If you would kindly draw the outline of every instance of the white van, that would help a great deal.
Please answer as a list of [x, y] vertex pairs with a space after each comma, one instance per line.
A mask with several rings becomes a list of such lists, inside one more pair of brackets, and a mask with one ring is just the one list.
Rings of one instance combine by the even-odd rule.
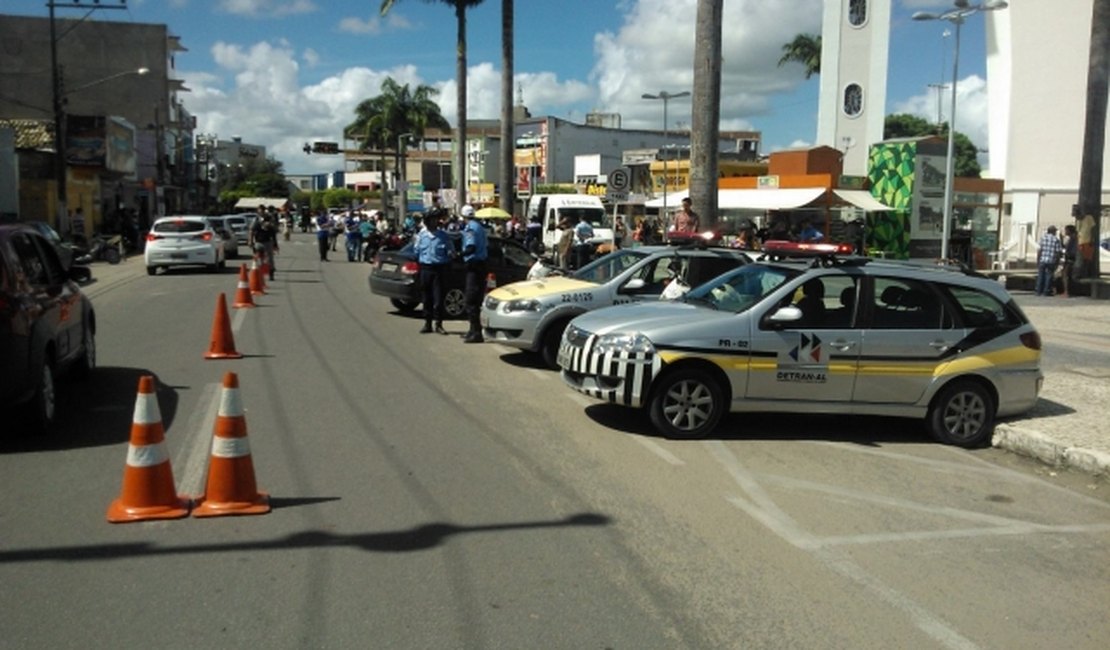
[[612, 228], [606, 227], [605, 210], [599, 197], [585, 194], [543, 194], [530, 197], [528, 207], [528, 216], [529, 220], [538, 216], [542, 225], [543, 243], [548, 252], [554, 251], [561, 234], [557, 227], [560, 221], [565, 219], [572, 227], [580, 221], [585, 220], [590, 223], [594, 231], [594, 237], [591, 242], [599, 244], [613, 241]]

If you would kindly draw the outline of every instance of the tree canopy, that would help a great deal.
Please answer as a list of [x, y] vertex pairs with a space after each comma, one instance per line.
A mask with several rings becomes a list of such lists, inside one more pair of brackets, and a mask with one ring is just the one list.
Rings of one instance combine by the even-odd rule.
[[815, 74], [820, 74], [822, 39], [820, 35], [804, 34], [799, 34], [790, 42], [782, 46], [783, 54], [777, 63], [780, 67], [788, 63], [795, 62], [803, 65], [805, 78], [809, 79]]
[[[885, 117], [883, 139], [929, 136], [934, 135], [947, 138], [948, 130], [948, 123], [937, 125], [917, 116], [909, 114], [892, 114]], [[977, 159], [978, 149], [972, 141], [965, 135], [957, 131], [955, 135], [955, 175], [959, 177], [980, 177], [981, 169]]]

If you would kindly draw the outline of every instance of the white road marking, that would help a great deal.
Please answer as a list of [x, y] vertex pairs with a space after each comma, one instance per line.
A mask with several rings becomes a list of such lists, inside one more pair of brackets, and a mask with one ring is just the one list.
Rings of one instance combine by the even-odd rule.
[[200, 395], [197, 407], [182, 433], [190, 437], [186, 459], [179, 481], [179, 492], [188, 495], [200, 495], [203, 491], [203, 483], [205, 478], [215, 422], [219, 406], [222, 383], [214, 382], [205, 385]]
[[545, 380], [550, 380], [552, 372], [534, 368], [530, 368], [526, 370], [537, 378]]
[[677, 466], [685, 465], [685, 462], [664, 448], [664, 447], [652, 440], [641, 436], [631, 436], [631, 438], [668, 463]]
[[238, 333], [240, 330], [245, 320], [248, 309], [238, 309], [232, 319], [232, 329], [233, 333]]

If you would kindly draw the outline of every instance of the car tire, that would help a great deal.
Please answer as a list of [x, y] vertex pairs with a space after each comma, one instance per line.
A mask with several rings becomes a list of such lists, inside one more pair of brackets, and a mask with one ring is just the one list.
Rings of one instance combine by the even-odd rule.
[[119, 250], [115, 247], [109, 247], [104, 250], [104, 255], [105, 259], [109, 264], [114, 265], [119, 264], [121, 260], [121, 256]]
[[569, 321], [559, 321], [551, 325], [544, 331], [540, 349], [540, 355], [545, 365], [550, 369], [559, 370], [557, 359], [558, 353], [562, 338]]
[[54, 364], [52, 359], [47, 357], [42, 364], [34, 394], [31, 399], [24, 407], [25, 418], [30, 432], [36, 434], [46, 433], [54, 422], [56, 411], [56, 389], [54, 379]]
[[668, 438], [688, 439], [701, 438], [712, 432], [727, 409], [725, 392], [717, 380], [705, 371], [694, 368], [680, 369], [665, 374], [657, 380], [649, 406], [649, 415], [652, 423], [658, 431]]
[[449, 288], [444, 296], [444, 312], [448, 319], [459, 319], [466, 315], [466, 306], [465, 293], [462, 289], [456, 288]]
[[990, 441], [994, 426], [995, 404], [990, 392], [979, 382], [968, 380], [956, 380], [945, 386], [932, 402], [926, 420], [930, 434], [939, 442], [967, 448], [978, 448]]
[[146, 270], [148, 275], [152, 276], [156, 275], [157, 271], [157, 267], [155, 266], [148, 266]]
[[84, 379], [88, 378], [96, 367], [96, 350], [95, 333], [89, 321], [90, 316], [86, 314], [83, 329], [81, 354], [75, 362], [73, 369], [74, 375], [80, 379]]
[[416, 302], [407, 301], [400, 299], [394, 298], [390, 300], [391, 305], [399, 311], [403, 313], [408, 314], [415, 312], [420, 303]]

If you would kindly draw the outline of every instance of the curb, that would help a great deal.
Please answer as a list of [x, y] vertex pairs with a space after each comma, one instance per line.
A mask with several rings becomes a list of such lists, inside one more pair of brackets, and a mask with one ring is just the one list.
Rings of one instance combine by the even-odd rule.
[[1076, 469], [1097, 476], [1110, 475], [1110, 454], [1079, 447], [1069, 447], [1056, 441], [1050, 436], [1036, 430], [1017, 427], [1007, 424], [997, 424], [992, 440], [992, 446], [1036, 459], [1055, 467], [1064, 467]]

